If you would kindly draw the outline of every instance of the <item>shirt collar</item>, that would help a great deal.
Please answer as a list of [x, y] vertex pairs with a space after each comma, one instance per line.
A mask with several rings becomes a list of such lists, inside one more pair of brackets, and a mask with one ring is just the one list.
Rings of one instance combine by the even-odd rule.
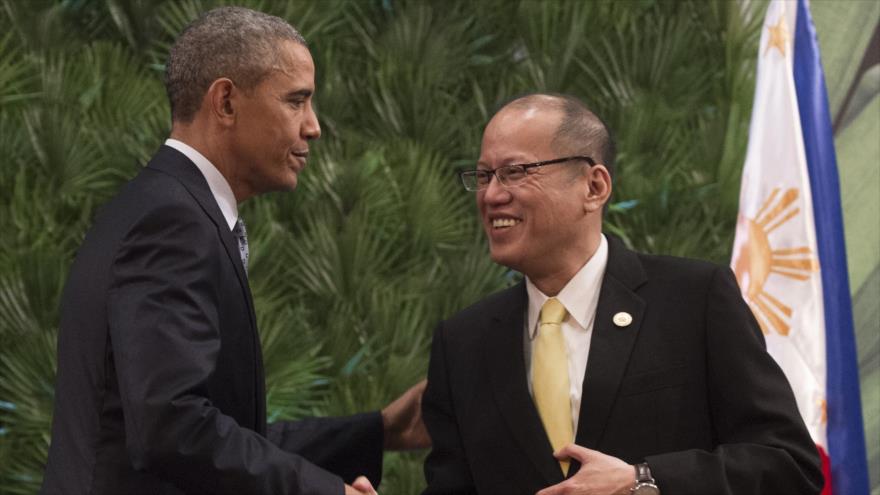
[[173, 148], [182, 153], [193, 162], [205, 178], [208, 184], [209, 188], [217, 203], [231, 231], [238, 219], [237, 203], [233, 192], [227, 180], [207, 158], [195, 149], [183, 142], [169, 137], [164, 144]]
[[[588, 329], [595, 315], [601, 285], [608, 259], [608, 245], [604, 233], [600, 239], [600, 244], [593, 256], [586, 263], [572, 278], [555, 297], [561, 302], [568, 312], [582, 328]], [[530, 339], [534, 339], [541, 308], [549, 297], [542, 292], [526, 277], [526, 287], [529, 300], [528, 313], [528, 329]]]

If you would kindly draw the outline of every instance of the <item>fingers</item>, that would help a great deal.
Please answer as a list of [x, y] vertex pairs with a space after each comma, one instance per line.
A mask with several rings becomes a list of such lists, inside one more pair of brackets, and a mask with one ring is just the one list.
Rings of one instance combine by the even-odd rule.
[[392, 402], [381, 411], [385, 436], [384, 446], [386, 450], [408, 450], [421, 449], [430, 447], [431, 442], [421, 417], [421, 400], [428, 381], [424, 379], [413, 386]]
[[360, 476], [352, 483], [352, 487], [360, 492], [364, 494], [371, 495], [376, 495], [376, 492], [369, 480], [365, 476]]
[[410, 449], [424, 449], [432, 447], [431, 439], [424, 424], [421, 413], [421, 407], [423, 395], [426, 389], [428, 379], [424, 379], [411, 388], [412, 393], [416, 395], [416, 409], [409, 427], [409, 445]]
[[369, 492], [364, 492], [353, 487], [345, 483], [344, 488], [344, 495], [365, 495], [365, 494], [369, 495]]
[[562, 460], [570, 458], [578, 460], [581, 464], [585, 463], [594, 451], [572, 443], [561, 448], [553, 454], [556, 459]]
[[414, 386], [413, 385], [412, 390], [420, 396], [422, 395], [427, 385], [427, 378], [425, 378]]
[[553, 454], [558, 459], [574, 459], [580, 461], [581, 467], [573, 476], [558, 484], [540, 491], [537, 495], [565, 495], [584, 494], [603, 495], [629, 493], [634, 481], [634, 468], [622, 460], [612, 456], [574, 444], [568, 444]]

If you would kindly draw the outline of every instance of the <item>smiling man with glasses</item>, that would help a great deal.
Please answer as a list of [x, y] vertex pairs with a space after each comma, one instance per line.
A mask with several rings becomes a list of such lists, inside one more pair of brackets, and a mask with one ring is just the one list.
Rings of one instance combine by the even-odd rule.
[[573, 96], [537, 94], [519, 98], [504, 106], [487, 124], [476, 168], [459, 174], [464, 188], [474, 193], [493, 261], [524, 274], [524, 282], [487, 298], [442, 322], [435, 333], [422, 412], [434, 444], [425, 466], [428, 494], [612, 494], [819, 493], [823, 484], [818, 454], [800, 417], [788, 382], [765, 349], [762, 333], [744, 302], [730, 269], [700, 261], [645, 255], [628, 250], [620, 240], [602, 234], [603, 209], [611, 196], [614, 153], [611, 137], [604, 123]]

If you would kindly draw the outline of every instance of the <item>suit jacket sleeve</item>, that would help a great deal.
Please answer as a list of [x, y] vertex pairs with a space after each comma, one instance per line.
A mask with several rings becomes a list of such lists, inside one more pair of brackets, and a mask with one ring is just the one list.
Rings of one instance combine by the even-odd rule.
[[299, 454], [320, 467], [338, 475], [347, 483], [351, 483], [360, 475], [366, 476], [375, 487], [381, 483], [383, 444], [384, 436], [381, 416], [379, 412], [373, 412], [344, 417], [330, 418], [310, 418], [298, 421], [273, 423], [268, 426], [267, 436], [270, 441], [285, 451]]
[[422, 411], [423, 419], [432, 441], [432, 449], [425, 462], [424, 468], [427, 484], [427, 488], [424, 494], [462, 494], [477, 493], [464, 450], [457, 420], [454, 415], [451, 392], [449, 386], [443, 328], [442, 323], [436, 329], [431, 349], [431, 354], [428, 373], [428, 384], [422, 400]]
[[218, 240], [216, 227], [198, 209], [174, 206], [152, 208], [136, 222], [123, 239], [113, 266], [113, 280], [108, 296], [108, 323], [114, 363], [123, 407], [127, 451], [135, 469], [149, 471], [189, 492], [201, 493], [342, 494], [342, 480], [298, 455], [285, 452], [257, 432], [242, 427], [212, 404], [206, 381], [214, 370], [220, 346], [217, 271], [218, 263], [229, 261]]
[[725, 267], [715, 271], [706, 300], [706, 364], [708, 371], [707, 383], [714, 437], [718, 446], [713, 451], [693, 450], [650, 456], [646, 459], [663, 494], [818, 494], [823, 484], [817, 451], [798, 412], [792, 391], [782, 371], [766, 351], [763, 336], [751, 312], [742, 299], [732, 273]]

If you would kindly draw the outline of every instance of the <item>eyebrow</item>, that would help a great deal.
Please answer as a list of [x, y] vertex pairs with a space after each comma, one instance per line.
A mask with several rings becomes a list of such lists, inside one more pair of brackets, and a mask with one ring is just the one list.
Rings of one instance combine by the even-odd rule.
[[313, 91], [309, 89], [300, 89], [302, 90], [293, 91], [288, 93], [284, 95], [285, 99], [291, 99], [300, 97], [303, 98], [307, 98], [313, 95]]
[[477, 170], [481, 168], [485, 170], [494, 170], [505, 166], [526, 164], [531, 163], [525, 159], [508, 159], [506, 160], [502, 160], [502, 164], [497, 167], [493, 168], [485, 162], [479, 161], [477, 162], [476, 166]]

